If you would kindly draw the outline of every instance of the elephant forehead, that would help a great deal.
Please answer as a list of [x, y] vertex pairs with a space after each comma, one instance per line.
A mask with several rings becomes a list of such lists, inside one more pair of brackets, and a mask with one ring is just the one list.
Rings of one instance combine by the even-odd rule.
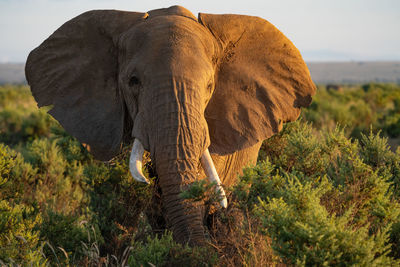
[[159, 16], [142, 23], [126, 32], [121, 36], [120, 49], [120, 65], [128, 70], [129, 74], [133, 68], [139, 73], [143, 73], [145, 77], [154, 77], [155, 74], [161, 74], [189, 76], [196, 80], [208, 80], [213, 72], [213, 56], [216, 52], [213, 37], [200, 24], [193, 20], [185, 17], [173, 15], [174, 16]]
[[187, 46], [194, 48], [200, 48], [205, 49], [208, 55], [214, 54], [215, 48], [215, 42], [211, 34], [200, 24], [192, 19], [177, 15], [169, 15], [167, 16], [158, 16], [146, 19], [144, 22], [130, 29], [121, 36], [122, 45], [130, 48], [139, 46], [137, 45], [148, 47], [149, 45], [153, 46], [166, 47], [177, 49]]

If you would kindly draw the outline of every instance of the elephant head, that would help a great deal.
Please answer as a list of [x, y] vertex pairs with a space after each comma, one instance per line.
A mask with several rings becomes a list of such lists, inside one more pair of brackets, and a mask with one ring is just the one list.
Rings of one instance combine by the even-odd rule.
[[65, 23], [29, 55], [26, 65], [26, 77], [39, 107], [53, 105], [49, 113], [58, 120], [65, 129], [80, 141], [89, 145], [95, 158], [102, 160], [108, 160], [120, 152], [121, 144], [135, 140], [130, 165], [133, 176], [139, 180], [146, 181], [141, 174], [140, 166], [143, 150], [149, 151], [159, 179], [166, 220], [178, 241], [196, 244], [204, 242], [204, 231], [200, 205], [186, 202], [179, 198], [179, 193], [199, 177], [202, 162], [208, 176], [213, 176], [219, 181], [209, 153], [224, 156], [243, 151], [261, 142], [279, 131], [283, 123], [297, 119], [301, 108], [309, 105], [315, 89], [308, 70], [298, 50], [281, 32], [263, 18], [240, 15], [225, 15], [199, 14], [198, 18], [182, 7], [174, 6], [142, 13], [107, 10], [97, 10], [84, 13]]

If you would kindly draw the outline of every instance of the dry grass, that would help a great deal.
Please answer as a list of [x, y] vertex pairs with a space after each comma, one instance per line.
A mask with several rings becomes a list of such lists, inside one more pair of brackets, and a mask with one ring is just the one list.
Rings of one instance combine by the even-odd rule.
[[259, 231], [260, 222], [256, 219], [252, 217], [246, 212], [232, 205], [226, 210], [220, 210], [211, 215], [209, 219], [210, 235], [211, 241], [210, 245], [215, 248], [219, 256], [219, 266], [285, 266], [274, 253], [271, 244], [271, 240]]

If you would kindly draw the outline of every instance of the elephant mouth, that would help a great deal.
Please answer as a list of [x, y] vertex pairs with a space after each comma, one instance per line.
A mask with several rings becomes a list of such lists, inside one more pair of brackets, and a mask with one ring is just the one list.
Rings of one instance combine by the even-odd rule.
[[[220, 204], [223, 208], [227, 208], [227, 200], [225, 192], [222, 187], [220, 179], [208, 149], [208, 147], [203, 153], [201, 157], [201, 164], [210, 182], [216, 184], [215, 188], [216, 192], [220, 197]], [[147, 178], [143, 175], [142, 170], [142, 162], [144, 153], [144, 149], [143, 145], [140, 140], [136, 138], [133, 143], [132, 150], [130, 156], [129, 165], [130, 171], [132, 176], [136, 181], [149, 184], [150, 183]]]

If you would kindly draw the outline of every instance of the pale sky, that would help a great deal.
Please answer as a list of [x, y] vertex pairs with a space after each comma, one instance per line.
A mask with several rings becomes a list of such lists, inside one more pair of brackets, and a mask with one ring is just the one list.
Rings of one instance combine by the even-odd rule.
[[284, 33], [299, 49], [306, 61], [400, 61], [400, 0], [261, 0], [191, 0], [170, 1], [166, 0], [11, 0], [0, 0], [0, 62], [24, 62], [29, 52], [37, 46], [66, 21], [86, 11], [94, 9], [114, 9], [145, 12], [149, 10], [178, 4], [184, 6], [197, 16], [198, 12], [221, 14], [226, 13], [258, 16], [268, 20]]

